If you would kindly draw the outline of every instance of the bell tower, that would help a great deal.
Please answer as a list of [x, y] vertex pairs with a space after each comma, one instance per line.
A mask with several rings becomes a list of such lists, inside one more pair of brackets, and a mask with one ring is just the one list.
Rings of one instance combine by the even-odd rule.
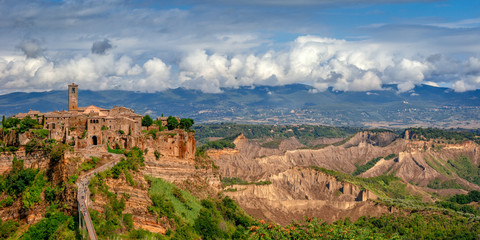
[[78, 109], [78, 85], [77, 85], [74, 83], [70, 84], [72, 85], [68, 85], [68, 111], [77, 111]]

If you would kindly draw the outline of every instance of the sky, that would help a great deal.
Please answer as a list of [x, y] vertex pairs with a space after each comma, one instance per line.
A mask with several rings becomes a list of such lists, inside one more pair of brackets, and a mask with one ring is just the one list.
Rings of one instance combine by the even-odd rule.
[[65, 89], [69, 83], [75, 82], [82, 89], [100, 90], [113, 89], [153, 92], [180, 87], [211, 93], [221, 92], [223, 88], [300, 83], [314, 86], [314, 92], [324, 91], [330, 87], [339, 91], [368, 91], [385, 89], [385, 84], [398, 84], [398, 92], [406, 92], [421, 84], [448, 87], [460, 92], [480, 89], [480, 0], [445, 1], [441, 0], [295, 0], [172, 0], [168, 1], [138, 0], [0, 0], [0, 94]]

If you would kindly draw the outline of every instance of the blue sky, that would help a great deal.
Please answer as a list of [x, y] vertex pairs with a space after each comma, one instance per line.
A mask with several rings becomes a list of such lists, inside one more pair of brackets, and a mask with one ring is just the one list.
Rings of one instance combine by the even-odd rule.
[[40, 91], [65, 88], [68, 83], [75, 82], [88, 89], [120, 89], [152, 92], [181, 87], [209, 92], [219, 92], [225, 87], [303, 83], [313, 86], [320, 92], [330, 87], [344, 91], [362, 91], [381, 90], [384, 84], [398, 84], [400, 92], [409, 91], [419, 84], [450, 87], [457, 91], [480, 89], [480, 1], [351, 0], [274, 0], [140, 1], [115, 0], [59, 1], [2, 0], [0, 7], [0, 94], [16, 91]]

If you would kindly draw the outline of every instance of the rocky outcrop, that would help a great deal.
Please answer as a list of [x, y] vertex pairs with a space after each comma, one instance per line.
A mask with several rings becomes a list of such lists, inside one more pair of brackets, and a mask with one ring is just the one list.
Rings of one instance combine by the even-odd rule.
[[[317, 166], [342, 172], [351, 173], [358, 167], [377, 157], [383, 157], [372, 167], [358, 177], [373, 177], [391, 173], [407, 182], [407, 190], [414, 195], [421, 196], [424, 201], [436, 201], [429, 192], [435, 192], [442, 195], [460, 193], [466, 193], [466, 190], [437, 190], [426, 188], [433, 179], [455, 180], [466, 188], [480, 191], [480, 187], [461, 178], [456, 174], [448, 161], [458, 159], [462, 156], [466, 157], [477, 167], [480, 163], [480, 145], [470, 141], [459, 144], [440, 144], [433, 141], [422, 141], [399, 138], [392, 132], [360, 132], [339, 146], [330, 145], [322, 149], [298, 149], [277, 153], [262, 155], [267, 152], [255, 142], [241, 136], [235, 140], [236, 148], [228, 151], [220, 151], [210, 155], [220, 167], [221, 177], [237, 177], [250, 181], [267, 180], [272, 181], [272, 185], [262, 185], [234, 186], [238, 191], [226, 193], [239, 201], [246, 211], [254, 216], [268, 219], [280, 223], [288, 223], [292, 220], [299, 220], [305, 215], [317, 216], [330, 222], [343, 217], [350, 217], [354, 219], [359, 216], [381, 214], [387, 212], [386, 208], [368, 200], [376, 197], [369, 192], [362, 191], [356, 186], [346, 183], [341, 183], [330, 177], [306, 169], [306, 167]], [[389, 154], [396, 154], [393, 158], [385, 159]]]
[[[174, 228], [166, 217], [158, 218], [147, 210], [148, 206], [152, 205], [148, 192], [149, 185], [145, 178], [146, 176], [150, 176], [163, 179], [183, 188], [188, 189], [201, 185], [202, 189], [195, 191], [198, 193], [213, 192], [204, 197], [216, 195], [220, 188], [220, 180], [215, 170], [209, 169], [195, 168], [195, 160], [184, 158], [178, 158], [161, 156], [157, 159], [152, 153], [145, 155], [144, 165], [139, 171], [132, 174], [135, 185], [128, 183], [123, 174], [117, 179], [107, 178], [105, 183], [108, 187], [109, 191], [114, 193], [118, 199], [127, 196], [124, 214], [132, 214], [135, 228], [141, 228], [152, 232], [164, 234], [168, 229]], [[107, 201], [101, 194], [96, 194], [93, 201], [90, 206], [93, 209], [100, 212], [104, 212], [104, 207]]]
[[237, 177], [251, 181], [266, 178], [272, 175], [278, 174], [294, 166], [317, 166], [342, 172], [351, 173], [360, 166], [377, 157], [385, 157], [391, 154], [396, 154], [394, 158], [388, 160], [382, 159], [372, 168], [360, 175], [362, 177], [371, 177], [386, 174], [394, 174], [408, 182], [412, 182], [421, 186], [427, 186], [429, 182], [437, 178], [454, 179], [471, 189], [478, 189], [478, 186], [468, 182], [450, 171], [447, 177], [444, 172], [438, 172], [438, 168], [432, 165], [442, 164], [441, 168], [449, 169], [448, 160], [453, 160], [463, 156], [468, 157], [475, 166], [480, 165], [480, 146], [472, 141], [468, 141], [458, 144], [440, 144], [433, 141], [418, 141], [395, 138], [396, 134], [389, 132], [372, 133], [368, 132], [360, 132], [351, 138], [341, 146], [330, 145], [322, 149], [315, 150], [311, 149], [300, 149], [288, 151], [282, 154], [272, 154], [260, 155], [267, 153], [257, 144], [243, 137], [235, 140], [237, 146], [235, 150], [214, 153], [211, 156], [219, 166], [223, 177]]
[[45, 170], [49, 167], [50, 160], [50, 156], [43, 151], [34, 151], [27, 154], [24, 150], [20, 150], [13, 153], [9, 152], [0, 152], [0, 175], [3, 174], [11, 169], [13, 159], [15, 158], [23, 160], [25, 168], [37, 168]]
[[356, 134], [351, 138], [344, 144], [343, 143], [343, 147], [348, 148], [348, 147], [357, 146], [362, 143], [366, 143], [375, 146], [385, 147], [389, 145], [397, 139], [399, 137], [395, 133], [388, 131], [378, 132], [364, 131]]
[[472, 190], [480, 190], [480, 186], [471, 183], [459, 177], [452, 169], [448, 161], [457, 159], [463, 156], [466, 157], [477, 167], [480, 163], [480, 146], [472, 141], [468, 141], [458, 144], [437, 144], [436, 146], [434, 141], [408, 141], [405, 151], [398, 152], [398, 159], [388, 161], [382, 160], [378, 162], [375, 166], [360, 176], [365, 177], [369, 177], [378, 176], [384, 174], [393, 173], [407, 182], [412, 182], [422, 186], [426, 186], [433, 180], [439, 178], [445, 180], [455, 179], [459, 183]]
[[[392, 153], [397, 153], [406, 150], [407, 141], [399, 138], [386, 147], [377, 146], [373, 145], [368, 134], [362, 132], [353, 137], [342, 146], [335, 146], [331, 145], [322, 149], [299, 149], [282, 152], [278, 150], [276, 152], [260, 147], [258, 143], [246, 139], [243, 135], [238, 137], [235, 141], [237, 152], [233, 151], [227, 152], [214, 152], [210, 155], [220, 167], [220, 171], [223, 177], [239, 177], [243, 179], [252, 181], [257, 179], [266, 178], [271, 175], [277, 174], [295, 166], [318, 166], [342, 172], [352, 173], [356, 168], [356, 164], [364, 164], [373, 158], [380, 156], [386, 156]], [[392, 133], [389, 132], [379, 136], [375, 135], [375, 139], [383, 139], [376, 141], [383, 144], [392, 140]]]
[[155, 152], [156, 152], [162, 156], [174, 158], [193, 160], [195, 157], [196, 148], [195, 147], [195, 136], [194, 132], [188, 132], [182, 129], [175, 129], [177, 130], [157, 132], [155, 135], [145, 135], [141, 137], [133, 139], [134, 143], [133, 146], [137, 146], [141, 149], [148, 149], [146, 153], [150, 156], [154, 156]]
[[318, 217], [325, 221], [332, 222], [343, 218], [348, 217], [354, 220], [361, 216], [377, 216], [390, 211], [387, 207], [379, 205], [369, 199], [377, 199], [376, 195], [366, 190], [362, 190], [357, 186], [350, 183], [338, 181], [333, 177], [309, 168], [303, 168], [295, 167], [277, 175], [271, 176], [269, 179], [272, 183], [268, 185], [237, 185], [230, 187], [238, 190], [234, 192], [226, 192], [224, 193], [236, 200], [249, 214], [255, 217], [272, 221], [282, 224], [289, 224], [293, 220], [302, 220], [304, 216]]

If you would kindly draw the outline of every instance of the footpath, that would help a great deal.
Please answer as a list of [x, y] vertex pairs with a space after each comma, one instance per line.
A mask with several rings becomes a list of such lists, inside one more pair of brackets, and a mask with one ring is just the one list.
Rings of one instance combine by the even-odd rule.
[[100, 167], [93, 170], [89, 172], [81, 178], [77, 184], [77, 190], [78, 188], [77, 197], [79, 213], [79, 217], [83, 219], [84, 221], [79, 220], [80, 225], [81, 223], [83, 238], [85, 238], [85, 229], [87, 233], [87, 238], [92, 240], [96, 240], [98, 239], [96, 235], [94, 227], [88, 209], [90, 202], [90, 192], [88, 187], [90, 179], [97, 173], [102, 172], [116, 165], [122, 159], [117, 159], [103, 165]]

